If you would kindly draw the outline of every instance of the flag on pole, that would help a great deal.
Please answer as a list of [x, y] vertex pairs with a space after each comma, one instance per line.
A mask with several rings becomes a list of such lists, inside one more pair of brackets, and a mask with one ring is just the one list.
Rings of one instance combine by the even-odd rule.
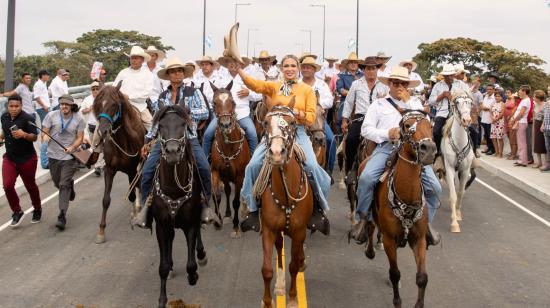
[[212, 48], [213, 44], [213, 41], [211, 36], [209, 35], [208, 35], [205, 40], [205, 42], [207, 46], [209, 49]]
[[351, 38], [350, 38], [348, 42], [348, 47], [347, 45], [348, 51], [351, 51], [355, 49], [356, 47], [356, 43], [355, 39]]

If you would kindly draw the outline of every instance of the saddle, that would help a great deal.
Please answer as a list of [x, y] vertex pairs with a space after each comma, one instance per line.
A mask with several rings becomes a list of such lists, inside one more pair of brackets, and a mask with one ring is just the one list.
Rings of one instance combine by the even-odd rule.
[[[363, 140], [359, 148], [360, 150], [360, 155], [365, 151], [366, 156], [361, 162], [358, 169], [358, 175], [360, 175], [371, 157], [373, 152], [377, 145], [377, 144], [372, 141], [368, 140]], [[397, 161], [399, 148], [395, 147], [390, 154], [386, 160], [384, 172], [382, 174], [379, 179], [379, 183], [383, 182], [387, 176], [391, 171], [395, 165]]]

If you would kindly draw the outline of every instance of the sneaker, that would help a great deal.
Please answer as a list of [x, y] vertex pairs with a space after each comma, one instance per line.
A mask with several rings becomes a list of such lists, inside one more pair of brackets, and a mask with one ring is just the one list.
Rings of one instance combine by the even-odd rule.
[[19, 226], [22, 221], [23, 218], [25, 214], [24, 212], [20, 210], [19, 212], [13, 214], [12, 217], [12, 222], [10, 223], [10, 227], [15, 227]]
[[39, 223], [41, 220], [42, 209], [35, 209], [32, 214], [32, 218], [31, 223]]
[[58, 214], [58, 219], [56, 224], [55, 226], [61, 231], [63, 231], [65, 229], [66, 223], [66, 219], [64, 211], [61, 211], [59, 215]]

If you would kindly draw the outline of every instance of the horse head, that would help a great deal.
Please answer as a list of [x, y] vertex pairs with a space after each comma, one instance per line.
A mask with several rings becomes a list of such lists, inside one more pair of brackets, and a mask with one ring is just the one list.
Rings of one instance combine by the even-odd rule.
[[95, 98], [93, 108], [98, 120], [98, 125], [97, 129], [101, 138], [101, 141], [112, 132], [114, 128], [120, 127], [122, 120], [123, 106], [128, 104], [125, 97], [120, 90], [121, 82], [117, 87], [111, 86], [104, 86]]
[[219, 89], [211, 83], [211, 86], [214, 92], [213, 99], [214, 111], [218, 120], [218, 124], [220, 128], [224, 131], [230, 132], [235, 126], [236, 121], [235, 114], [235, 110], [236, 104], [232, 96], [231, 89], [234, 81], [232, 81], [224, 88]]
[[403, 148], [408, 157], [416, 157], [414, 162], [417, 164], [428, 165], [433, 163], [435, 159], [435, 155], [437, 151], [436, 145], [432, 138], [432, 126], [425, 112], [418, 110], [405, 110], [400, 125], [401, 139], [403, 142]]
[[173, 165], [180, 162], [184, 156], [186, 151], [187, 136], [187, 132], [190, 121], [189, 115], [186, 109], [178, 105], [171, 105], [162, 108], [156, 113], [153, 122], [153, 126], [158, 126], [158, 137], [161, 147], [162, 159], [169, 165]]
[[324, 109], [317, 103], [316, 112], [316, 117], [315, 122], [307, 129], [311, 137], [313, 146], [323, 146], [326, 142], [326, 136], [324, 130], [325, 120], [324, 113]]
[[296, 132], [296, 119], [291, 108], [284, 106], [276, 105], [267, 113], [264, 122], [265, 132], [267, 136], [267, 141], [268, 155], [272, 165], [281, 165], [286, 163], [289, 159], [291, 155]]
[[460, 120], [461, 125], [464, 127], [468, 127], [471, 123], [471, 112], [473, 101], [472, 97], [462, 90], [453, 91], [452, 96], [452, 110]]

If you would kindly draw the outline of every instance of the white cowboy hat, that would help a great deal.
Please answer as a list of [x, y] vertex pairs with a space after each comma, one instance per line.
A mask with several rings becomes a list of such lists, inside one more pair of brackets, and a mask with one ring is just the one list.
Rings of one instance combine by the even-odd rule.
[[193, 60], [188, 60], [184, 63], [185, 67], [192, 67], [194, 72], [195, 71], [198, 69], [198, 68], [196, 64]]
[[326, 57], [323, 59], [330, 62], [331, 61], [336, 62], [340, 59], [334, 57], [328, 56], [330, 57]]
[[159, 79], [165, 80], [169, 80], [168, 71], [168, 70], [178, 68], [186, 69], [186, 65], [177, 57], [175, 56], [173, 57], [168, 59], [164, 68], [163, 68], [157, 72], [157, 77], [158, 75]]
[[358, 64], [362, 64], [363, 62], [357, 55], [355, 52], [350, 52], [347, 58], [342, 60], [341, 63], [344, 67], [346, 67], [349, 61], [354, 61], [358, 63]]
[[138, 56], [143, 57], [145, 62], [149, 61], [151, 57], [150, 56], [150, 55], [143, 50], [144, 49], [138, 46], [133, 46], [131, 49], [130, 54], [127, 56], [131, 57], [134, 56]]
[[411, 59], [406, 59], [408, 60], [401, 61], [399, 64], [399, 66], [404, 67], [405, 64], [411, 64], [412, 66], [412, 70], [410, 71], [415, 71], [415, 70], [417, 67], [417, 63], [415, 62]]
[[454, 66], [456, 74], [462, 73], [463, 72], [467, 74], [470, 74], [470, 71], [466, 69], [465, 68], [463, 63], [457, 63], [459, 64], [455, 64]]
[[383, 61], [382, 64], [384, 64], [388, 62], [392, 57], [391, 56], [387, 56], [384, 51], [379, 51], [376, 56], [379, 59]]
[[206, 56], [202, 56], [200, 60], [195, 61], [198, 66], [199, 64], [199, 66], [204, 62], [208, 62], [212, 64], [213, 66], [215, 62], [214, 60], [213, 60], [211, 56], [210, 56], [204, 55]]
[[391, 79], [395, 79], [409, 82], [408, 88], [414, 88], [421, 84], [419, 80], [411, 80], [409, 77], [409, 73], [407, 69], [403, 67], [399, 66], [394, 66], [396, 67], [392, 67], [390, 75], [387, 77], [379, 77], [379, 80], [384, 84], [388, 86], [389, 86], [389, 80]]
[[429, 81], [433, 81], [431, 82], [436, 83], [438, 82], [437, 77], [437, 75], [431, 75], [429, 79]]
[[454, 75], [456, 74], [454, 65], [450, 64], [444, 64], [441, 72], [438, 73], [441, 75], [446, 76], [450, 75]]
[[320, 65], [316, 63], [315, 58], [311, 56], [305, 56], [300, 62], [301, 65], [309, 65], [314, 67], [316, 73], [317, 72], [321, 69], [321, 67]]
[[148, 46], [147, 50], [145, 50], [146, 53], [151, 54], [157, 54], [157, 62], [158, 62], [162, 61], [165, 57], [165, 53], [161, 50], [159, 50], [154, 46], [150, 45], [152, 46]]

